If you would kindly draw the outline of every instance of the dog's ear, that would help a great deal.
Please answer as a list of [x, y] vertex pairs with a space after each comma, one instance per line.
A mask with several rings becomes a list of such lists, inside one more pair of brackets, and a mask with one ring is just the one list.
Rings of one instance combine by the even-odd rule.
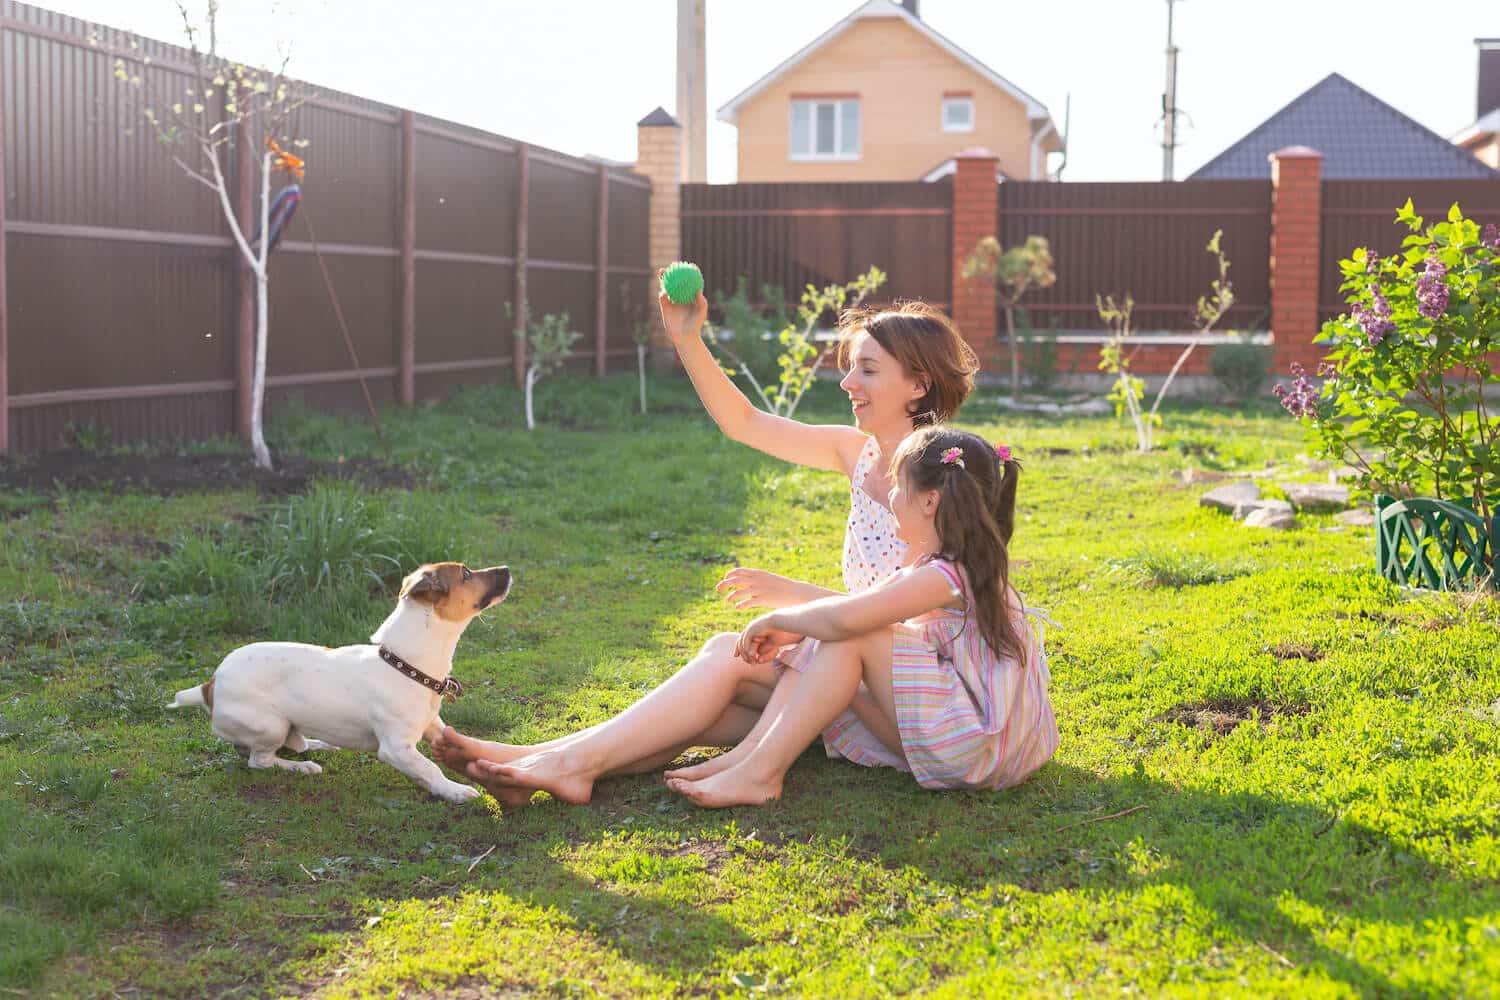
[[448, 594], [447, 584], [441, 574], [434, 568], [426, 567], [407, 578], [400, 595], [401, 598], [412, 597], [430, 602]]

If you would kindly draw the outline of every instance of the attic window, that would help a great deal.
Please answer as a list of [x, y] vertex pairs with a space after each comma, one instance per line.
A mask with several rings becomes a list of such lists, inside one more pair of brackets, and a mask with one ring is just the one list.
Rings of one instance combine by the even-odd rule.
[[815, 98], [795, 99], [791, 100], [789, 152], [791, 160], [858, 160], [860, 155], [860, 109], [857, 97], [842, 97], [836, 98]]
[[973, 132], [975, 127], [975, 110], [973, 97], [968, 95], [945, 96], [942, 103], [942, 129], [946, 132]]

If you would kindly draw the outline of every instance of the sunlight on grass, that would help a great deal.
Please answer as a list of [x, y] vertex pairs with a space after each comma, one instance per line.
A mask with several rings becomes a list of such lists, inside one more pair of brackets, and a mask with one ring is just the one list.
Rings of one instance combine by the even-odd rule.
[[[1059, 621], [1047, 636], [1062, 743], [1057, 758], [1023, 786], [999, 794], [925, 793], [903, 775], [828, 760], [816, 746], [797, 762], [778, 805], [710, 814], [692, 809], [651, 775], [601, 783], [594, 806], [503, 809], [488, 797], [460, 809], [428, 798], [370, 754], [323, 752], [319, 777], [247, 771], [199, 712], [162, 711], [173, 690], [201, 681], [229, 649], [252, 639], [361, 643], [389, 610], [395, 580], [418, 562], [446, 558], [513, 567], [513, 596], [464, 635], [454, 668], [468, 692], [443, 715], [474, 734], [527, 742], [604, 720], [674, 671], [711, 635], [749, 620], [711, 590], [730, 566], [756, 566], [835, 587], [848, 484], [835, 475], [790, 467], [721, 438], [682, 381], [652, 381], [652, 415], [634, 413], [634, 379], [551, 378], [538, 390], [539, 431], [525, 433], [515, 392], [469, 389], [448, 403], [386, 413], [380, 440], [368, 426], [293, 410], [271, 438], [284, 453], [400, 464], [410, 488], [331, 482], [282, 500], [240, 492], [167, 497], [99, 491], [7, 497], [0, 508], [0, 848], [0, 988], [44, 995], [402, 994], [681, 996], [1100, 995], [1485, 996], [1500, 979], [1500, 620], [1492, 598], [1407, 593], [1374, 575], [1372, 535], [1311, 517], [1296, 531], [1257, 533], [1200, 506], [1179, 475], [1187, 466], [1241, 472], [1294, 461], [1302, 446], [1293, 424], [1271, 410], [1168, 409], [1161, 450], [1140, 457], [1116, 420], [1016, 417], [978, 398], [959, 422], [1012, 446], [1023, 463], [1012, 573], [1017, 587]], [[801, 413], [814, 421], [847, 422], [839, 394], [819, 385]]]

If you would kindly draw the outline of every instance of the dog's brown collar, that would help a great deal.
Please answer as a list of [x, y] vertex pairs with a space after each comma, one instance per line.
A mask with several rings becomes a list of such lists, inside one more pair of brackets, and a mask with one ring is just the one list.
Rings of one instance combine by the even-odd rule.
[[439, 681], [418, 669], [382, 645], [377, 649], [381, 658], [404, 675], [436, 693], [447, 700], [457, 699], [463, 692], [463, 688], [460, 682], [452, 677]]

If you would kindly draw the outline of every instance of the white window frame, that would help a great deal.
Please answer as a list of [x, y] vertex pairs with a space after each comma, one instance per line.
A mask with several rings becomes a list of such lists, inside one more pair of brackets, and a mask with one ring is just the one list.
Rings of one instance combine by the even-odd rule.
[[[975, 131], [976, 123], [976, 111], [974, 97], [970, 96], [946, 96], [942, 99], [940, 124], [942, 131], [953, 133], [969, 133]], [[966, 126], [959, 126], [950, 123], [948, 115], [949, 108], [960, 104], [968, 106], [968, 122]]]
[[[788, 151], [790, 160], [800, 162], [857, 161], [861, 159], [863, 136], [863, 124], [859, 98], [809, 98], [793, 98], [788, 104]], [[816, 152], [818, 144], [817, 125], [818, 117], [817, 110], [819, 105], [830, 105], [834, 107], [834, 132], [833, 143], [835, 151], [841, 148], [843, 136], [844, 106], [854, 105], [859, 132], [853, 153], [839, 153], [825, 154]], [[810, 145], [812, 152], [798, 153], [793, 148], [795, 111], [798, 105], [809, 105], [811, 126]]]

